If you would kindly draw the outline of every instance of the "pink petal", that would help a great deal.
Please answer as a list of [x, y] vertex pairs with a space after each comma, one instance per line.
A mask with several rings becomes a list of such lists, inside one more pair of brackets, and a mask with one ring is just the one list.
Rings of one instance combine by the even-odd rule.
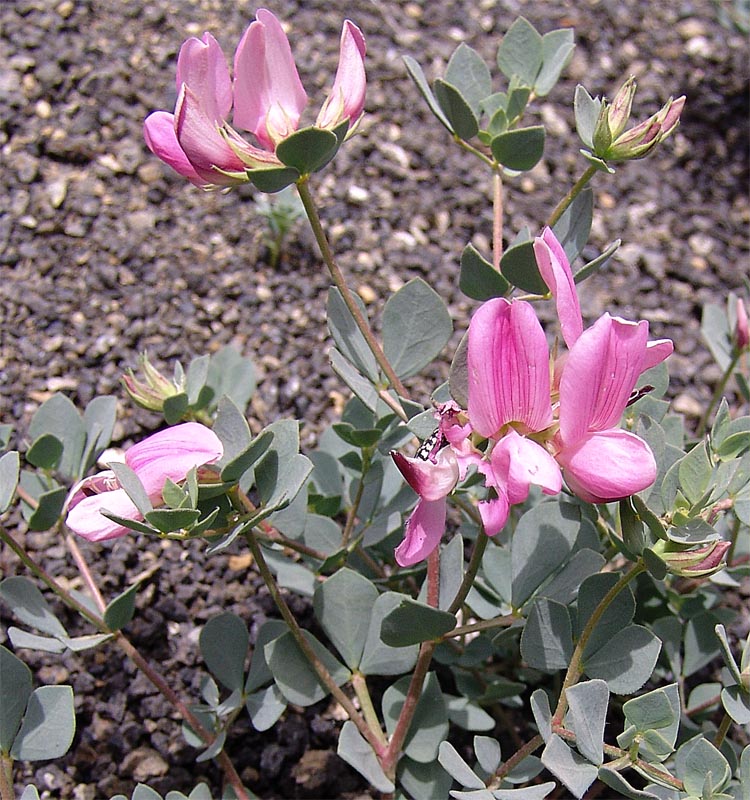
[[[244, 181], [245, 166], [219, 132], [216, 122], [209, 117], [202, 107], [199, 100], [187, 85], [183, 83], [175, 111], [177, 140], [195, 171], [205, 182], [218, 185], [231, 185]], [[223, 174], [216, 169], [228, 172], [242, 173], [243, 178], [237, 179]]]
[[614, 501], [641, 491], [651, 485], [656, 478], [657, 468], [653, 454], [646, 442], [630, 432], [614, 429], [589, 434], [571, 446], [563, 447], [556, 458], [562, 467], [568, 487], [582, 500], [594, 503]]
[[421, 498], [430, 501], [435, 501], [448, 495], [456, 485], [459, 475], [458, 463], [450, 448], [445, 448], [437, 454], [435, 461], [407, 457], [395, 451], [391, 453], [395, 463], [407, 482]]
[[535, 238], [533, 247], [536, 260], [540, 273], [555, 300], [563, 339], [570, 349], [583, 331], [583, 326], [579, 300], [570, 264], [562, 246], [550, 228], [546, 227], [541, 237]]
[[267, 9], [259, 9], [255, 20], [245, 32], [235, 53], [234, 66], [235, 77], [234, 82], [235, 100], [234, 125], [252, 132], [266, 149], [275, 150], [275, 141], [288, 135], [297, 129], [301, 114], [307, 102], [306, 94], [300, 80], [288, 40], [278, 19]]
[[506, 523], [508, 518], [510, 505], [507, 497], [503, 492], [498, 492], [498, 496], [491, 500], [478, 503], [478, 508], [485, 532], [489, 536], [494, 536], [502, 530]]
[[186, 178], [196, 186], [204, 187], [209, 183], [200, 177], [188, 159], [178, 141], [175, 131], [173, 114], [163, 111], [159, 111], [151, 113], [144, 122], [143, 131], [145, 142], [151, 151], [179, 174]]
[[511, 505], [523, 502], [527, 499], [531, 484], [540, 486], [546, 494], [556, 494], [562, 489], [562, 477], [557, 463], [550, 453], [537, 443], [519, 435], [513, 429], [494, 446], [491, 456], [492, 486], [503, 487]]
[[320, 127], [334, 127], [345, 119], [350, 120], [350, 127], [357, 121], [363, 112], [365, 98], [366, 80], [364, 61], [366, 50], [365, 40], [359, 28], [347, 20], [344, 24], [342, 31], [339, 62], [332, 90], [321, 110], [316, 123]]
[[591, 431], [603, 431], [617, 426], [645, 363], [648, 323], [644, 321], [635, 323], [612, 317], [605, 313], [593, 326], [584, 331], [569, 353], [560, 379], [560, 431], [563, 442], [572, 445]]
[[129, 529], [114, 522], [103, 515], [102, 511], [108, 511], [120, 517], [135, 520], [143, 520], [140, 513], [123, 489], [117, 489], [86, 497], [75, 504], [70, 510], [66, 519], [67, 526], [75, 533], [90, 541], [97, 542], [115, 538], [132, 533]]
[[190, 469], [217, 461], [223, 453], [223, 446], [215, 433], [205, 426], [195, 422], [190, 422], [168, 428], [150, 436], [128, 449], [125, 456], [126, 463], [137, 475], [152, 501], [160, 499], [162, 490], [167, 477], [176, 482], [184, 480]]
[[421, 499], [417, 504], [406, 525], [404, 539], [395, 551], [395, 557], [398, 564], [405, 567], [415, 564], [425, 559], [438, 545], [445, 530], [445, 526], [447, 505], [445, 499], [430, 501]]
[[652, 340], [647, 343], [643, 366], [642, 369], [644, 371], [658, 365], [673, 353], [675, 347], [671, 339], [662, 339], [660, 340]]
[[523, 301], [510, 302], [501, 297], [484, 303], [474, 314], [469, 327], [468, 358], [468, 396], [469, 416], [474, 430], [486, 437], [495, 436], [506, 423], [513, 422], [523, 423], [529, 431], [541, 431], [552, 423], [550, 396], [549, 352], [544, 333], [531, 305]]
[[226, 59], [220, 45], [210, 33], [205, 33], [202, 40], [192, 37], [184, 42], [178, 56], [176, 81], [178, 94], [183, 83], [187, 84], [191, 90], [200, 101], [207, 116], [215, 122], [223, 123], [229, 115], [232, 105], [232, 85]]

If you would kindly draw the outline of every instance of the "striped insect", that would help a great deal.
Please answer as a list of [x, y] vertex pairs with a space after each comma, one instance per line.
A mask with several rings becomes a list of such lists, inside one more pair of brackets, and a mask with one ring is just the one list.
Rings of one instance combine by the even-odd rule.
[[425, 461], [431, 460], [435, 453], [445, 444], [445, 438], [439, 426], [422, 442], [415, 455], [415, 458]]

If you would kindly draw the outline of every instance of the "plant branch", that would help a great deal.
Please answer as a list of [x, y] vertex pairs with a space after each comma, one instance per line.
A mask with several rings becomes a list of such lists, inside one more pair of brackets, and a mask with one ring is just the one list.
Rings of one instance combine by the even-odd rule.
[[503, 217], [504, 213], [503, 198], [503, 188], [501, 168], [499, 166], [495, 168], [493, 176], [493, 265], [496, 271], [500, 272], [500, 265], [503, 249]]
[[586, 186], [597, 171], [596, 167], [590, 165], [556, 207], [547, 221], [547, 226], [552, 227], [557, 222], [568, 207]]
[[12, 773], [13, 759], [8, 755], [0, 754], [0, 800], [15, 800], [15, 796]]
[[281, 615], [289, 628], [296, 643], [314, 670], [320, 681], [344, 709], [351, 720], [373, 748], [377, 756], [385, 752], [382, 743], [356, 708], [350, 699], [336, 683], [330, 673], [311, 647], [302, 630], [283, 597], [276, 582], [266, 562], [261, 548], [252, 532], [247, 532], [245, 536], [259, 571]]
[[365, 719], [370, 729], [373, 733], [380, 740], [383, 749], [387, 748], [388, 743], [375, 710], [366, 680], [366, 676], [356, 670], [352, 675], [351, 682], [363, 713]]
[[727, 368], [724, 372], [700, 421], [696, 431], [696, 437], [702, 437], [708, 426], [708, 422], [714, 410], [725, 390], [728, 382], [736, 367], [740, 357], [740, 353], [738, 351], [732, 358]]
[[475, 543], [471, 558], [468, 567], [456, 596], [448, 608], [449, 613], [455, 614], [462, 606], [470, 590], [473, 585], [485, 551], [488, 542], [488, 538], [482, 526]]
[[365, 485], [365, 478], [369, 469], [371, 461], [371, 456], [368, 450], [363, 449], [362, 468], [361, 474], [359, 478], [357, 489], [351, 505], [348, 511], [342, 535], [341, 547], [346, 547], [350, 540], [355, 525], [360, 504], [363, 496]]
[[336, 263], [316, 208], [306, 179], [299, 181], [296, 185], [315, 238], [319, 246], [324, 261], [329, 270], [330, 274], [357, 326], [383, 372], [392, 386], [400, 396], [408, 398], [408, 394], [376, 339], [367, 321], [347, 284], [342, 272]]
[[492, 629], [498, 627], [508, 627], [518, 618], [513, 615], [507, 615], [488, 620], [485, 620], [455, 628], [439, 638], [443, 641], [447, 641], [463, 635], [475, 632]]

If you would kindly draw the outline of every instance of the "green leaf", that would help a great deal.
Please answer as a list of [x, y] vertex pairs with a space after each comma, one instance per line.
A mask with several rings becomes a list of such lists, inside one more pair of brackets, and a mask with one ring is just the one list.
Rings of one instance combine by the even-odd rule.
[[400, 784], [412, 798], [449, 798], [452, 781], [450, 776], [441, 766], [438, 762], [422, 763], [413, 760], [404, 755], [399, 761], [398, 770], [398, 779]]
[[574, 109], [577, 132], [583, 143], [589, 148], [593, 148], [593, 135], [600, 112], [601, 108], [601, 100], [592, 98], [584, 87], [580, 84], [576, 87], [574, 99]]
[[492, 81], [489, 69], [479, 54], [464, 43], [460, 43], [451, 57], [445, 75], [445, 82], [456, 88], [464, 100], [468, 104], [475, 116], [479, 117], [482, 101], [492, 93]]
[[[20, 797], [20, 800], [40, 800], [39, 796], [38, 791], [35, 786], [29, 784], [24, 790]], [[116, 796], [115, 798], [110, 799], [113, 800], [117, 800]], [[128, 800], [125, 797], [124, 800]]]
[[529, 171], [539, 162], [544, 152], [545, 136], [545, 130], [543, 126], [532, 126], [525, 128], [519, 128], [504, 132], [493, 138], [490, 145], [493, 156], [500, 164], [509, 169], [517, 171]]
[[288, 629], [283, 621], [271, 619], [263, 623], [258, 631], [253, 648], [251, 662], [244, 689], [247, 694], [254, 692], [264, 685], [269, 683], [273, 680], [273, 676], [266, 662], [264, 651], [265, 645], [285, 633]]
[[358, 668], [366, 642], [373, 608], [379, 594], [377, 588], [363, 576], [347, 568], [340, 570], [316, 588], [313, 601], [316, 617], [349, 668], [353, 670]]
[[[446, 706], [449, 718], [453, 724], [470, 731], [488, 731], [493, 730], [496, 724], [494, 717], [490, 716], [481, 706], [465, 697], [452, 697], [445, 694]], [[522, 690], [526, 688], [525, 685], [520, 685]]]
[[651, 676], [661, 649], [661, 641], [650, 631], [641, 625], [630, 625], [612, 635], [606, 644], [585, 660], [584, 671], [591, 678], [600, 678], [605, 681], [613, 693], [622, 694], [632, 694], [644, 685]]
[[[281, 692], [288, 701], [303, 706], [309, 706], [324, 698], [328, 693], [327, 689], [320, 684], [316, 674], [289, 631], [265, 645], [264, 650], [266, 661]], [[350, 679], [350, 673], [310, 632], [302, 631], [315, 654], [323, 663], [338, 686]]]
[[442, 110], [429, 86], [428, 82], [421, 67], [416, 60], [409, 56], [404, 56], [403, 60], [409, 75], [426, 101], [431, 111], [445, 128], [451, 133], [453, 133], [452, 127]]
[[383, 434], [382, 429], [374, 428], [358, 430], [348, 423], [342, 422], [333, 424], [332, 428], [341, 439], [354, 447], [361, 448], [371, 448], [378, 444]]
[[512, 584], [512, 605], [517, 608], [521, 607], [550, 575], [566, 560], [572, 549], [581, 527], [580, 511], [575, 505], [552, 501], [539, 504], [522, 516], [511, 544]]
[[465, 787], [472, 789], [476, 789], [485, 788], [485, 783], [471, 768], [451, 744], [447, 741], [442, 741], [439, 747], [438, 760], [442, 767], [460, 784]]
[[555, 782], [549, 781], [541, 784], [528, 786], [522, 788], [493, 790], [492, 797], [496, 800], [542, 800], [548, 796], [556, 786]]
[[521, 653], [525, 661], [532, 667], [549, 671], [553, 671], [566, 668], [573, 653], [571, 623], [566, 607], [559, 603], [540, 597], [534, 601], [521, 637]]
[[681, 460], [678, 470], [680, 485], [687, 499], [692, 503], [697, 502], [707, 490], [712, 476], [713, 468], [708, 456], [706, 442], [702, 442], [695, 447]]
[[361, 774], [374, 788], [383, 793], [390, 793], [395, 790], [395, 786], [386, 776], [381, 767], [376, 755], [369, 744], [361, 735], [353, 722], [347, 720], [342, 727], [338, 742], [337, 753], [340, 757]]
[[298, 130], [279, 143], [276, 148], [276, 155], [283, 164], [294, 169], [302, 176], [315, 172], [321, 169], [332, 159], [339, 147], [339, 140], [333, 132], [315, 127], [309, 127]]
[[112, 462], [107, 465], [114, 473], [120, 486], [132, 501], [140, 513], [144, 516], [154, 508], [142, 483], [135, 472], [126, 464], [122, 462]]
[[617, 791], [619, 797], [631, 798], [629, 800], [659, 800], [659, 796], [650, 792], [637, 789], [630, 785], [622, 775], [613, 769], [604, 766], [599, 769], [598, 774], [598, 778], [607, 786]]
[[729, 764], [720, 751], [701, 735], [687, 742], [680, 747], [676, 759], [676, 773], [683, 781], [685, 792], [701, 798], [707, 774], [711, 773], [711, 783], [714, 790], [719, 791], [725, 787], [731, 776], [731, 770]]
[[501, 259], [501, 272], [510, 283], [530, 293], [543, 295], [547, 293], [548, 289], [539, 272], [536, 262], [533, 249], [533, 242], [527, 240], [515, 243], [507, 249]]
[[58, 465], [63, 453], [63, 443], [53, 434], [45, 433], [38, 437], [31, 445], [26, 453], [26, 460], [34, 466], [43, 469], [52, 470]]
[[104, 613], [104, 621], [106, 626], [112, 631], [116, 631], [120, 630], [128, 624], [132, 620], [135, 610], [135, 603], [138, 590], [140, 587], [140, 582], [134, 584], [109, 603]]
[[568, 605], [573, 602], [583, 581], [588, 577], [599, 572], [605, 564], [605, 558], [600, 554], [588, 548], [584, 548], [575, 552], [565, 566], [538, 592], [543, 596], [563, 604]]
[[[524, 112], [529, 99], [531, 92], [530, 88], [523, 86], [518, 86], [509, 92], [507, 104], [505, 108], [508, 124], [515, 122]], [[500, 133], [504, 131], [497, 131]]]
[[409, 599], [404, 599], [397, 608], [392, 611], [383, 619], [381, 631], [381, 639], [388, 645], [395, 647], [403, 647], [437, 638], [450, 631], [456, 626], [456, 619], [454, 615]]
[[455, 134], [464, 141], [468, 141], [478, 134], [479, 128], [477, 117], [469, 104], [456, 87], [438, 77], [433, 84], [434, 93], [438, 103]]
[[244, 665], [248, 647], [249, 637], [246, 624], [237, 615], [227, 612], [210, 619], [202, 629], [199, 640], [202, 655], [211, 674], [224, 686], [231, 691], [242, 689], [244, 682]]
[[[46, 531], [53, 527], [58, 521], [62, 513], [63, 508], [67, 495], [67, 491], [65, 487], [62, 487], [43, 492], [36, 496], [37, 506], [28, 517], [28, 525], [30, 530], [37, 531]], [[22, 473], [21, 483], [23, 486], [24, 478]]]
[[[327, 317], [329, 330], [339, 352], [373, 383], [378, 382], [379, 368], [377, 362], [363, 335], [357, 326], [354, 317], [346, 305], [340, 292], [336, 287], [331, 287], [328, 294]], [[362, 315], [366, 317], [364, 304], [359, 297], [355, 296], [355, 301]]]
[[117, 418], [117, 401], [115, 397], [108, 396], [94, 397], [87, 405], [83, 415], [83, 420], [86, 431], [86, 445], [79, 473], [81, 475], [85, 474], [93, 465], [101, 452], [110, 444]]
[[25, 648], [53, 653], [62, 653], [66, 648], [65, 644], [59, 638], [37, 635], [10, 625], [7, 632], [14, 649]]
[[58, 685], [38, 687], [29, 698], [21, 727], [16, 736], [10, 753], [14, 759], [27, 761], [48, 760], [58, 758], [65, 754], [71, 745], [75, 731], [75, 719], [73, 689], [69, 686]]
[[12, 610], [16, 618], [39, 631], [54, 637], [67, 637], [67, 632], [55, 615], [40, 591], [29, 579], [21, 576], [14, 576], [5, 579], [0, 584], [0, 599], [4, 600]]
[[552, 714], [549, 703], [549, 697], [543, 689], [536, 689], [532, 694], [530, 700], [531, 711], [540, 734], [546, 743], [552, 734], [552, 729], [551, 725], [552, 719]]
[[61, 475], [70, 479], [79, 478], [81, 462], [86, 438], [86, 430], [81, 416], [72, 401], [63, 394], [55, 394], [40, 407], [34, 415], [29, 426], [29, 435], [33, 442], [44, 434], [54, 435], [63, 445], [63, 453], [57, 468]]
[[684, 653], [683, 675], [687, 677], [693, 674], [708, 664], [721, 652], [715, 634], [715, 626], [720, 620], [714, 613], [704, 612], [698, 614], [689, 620], [685, 626], [683, 643]]
[[383, 619], [393, 610], [398, 607], [406, 596], [395, 592], [386, 592], [377, 598], [374, 604], [364, 648], [359, 668], [364, 675], [399, 675], [407, 672], [413, 668], [418, 654], [418, 646], [406, 647], [392, 647], [384, 643], [380, 637]]
[[378, 393], [372, 381], [363, 377], [354, 365], [336, 349], [332, 347], [329, 351], [329, 358], [334, 371], [352, 391], [355, 396], [361, 400], [366, 407], [373, 411], [377, 408], [379, 401]]
[[206, 386], [213, 390], [213, 400], [210, 405], [214, 407], [223, 396], [229, 397], [241, 412], [245, 410], [256, 388], [255, 369], [251, 360], [242, 356], [238, 350], [231, 345], [227, 345], [211, 356], [206, 382]]
[[2, 679], [0, 683], [0, 753], [9, 753], [17, 733], [28, 701], [32, 693], [32, 677], [31, 672], [27, 665], [6, 648], [0, 644], [0, 675]]
[[222, 396], [218, 404], [218, 410], [214, 426], [214, 431], [221, 441], [223, 448], [223, 455], [218, 464], [222, 468], [231, 463], [245, 452], [252, 441], [252, 436], [247, 422], [243, 414], [231, 398]]
[[605, 726], [609, 700], [609, 691], [605, 682], [601, 680], [591, 680], [586, 682], [582, 682], [565, 689], [569, 707], [568, 715], [571, 726], [576, 735], [576, 746], [579, 752], [593, 764], [601, 765], [603, 758], [603, 746]]
[[750, 694], [744, 691], [742, 687], [738, 685], [722, 688], [721, 695], [722, 704], [727, 714], [739, 725], [746, 725], [750, 724]]
[[163, 415], [166, 422], [170, 425], [174, 425], [181, 421], [188, 411], [189, 407], [189, 400], [186, 392], [181, 392], [166, 398], [163, 403]]
[[273, 441], [273, 435], [271, 431], [264, 430], [244, 448], [241, 452], [225, 463], [221, 472], [221, 481], [232, 482], [239, 480], [265, 453]]
[[282, 190], [299, 180], [301, 176], [298, 170], [291, 168], [279, 167], [246, 170], [248, 177], [255, 187], [262, 192], [272, 194]]
[[249, 695], [246, 700], [246, 708], [255, 729], [262, 732], [271, 728], [278, 720], [286, 709], [287, 704], [277, 686], [274, 684]]
[[18, 482], [20, 473], [20, 460], [18, 452], [12, 451], [6, 453], [0, 457], [0, 513], [3, 513], [10, 505], [13, 499]]
[[453, 328], [450, 315], [441, 297], [420, 278], [414, 278], [388, 299], [383, 312], [383, 347], [385, 354], [399, 378], [406, 378], [415, 374], [439, 355], [452, 333]]
[[493, 775], [502, 762], [500, 742], [491, 737], [478, 735], [473, 738], [473, 746], [477, 760], [482, 769], [489, 775]]
[[703, 308], [701, 327], [701, 334], [713, 357], [722, 372], [727, 370], [732, 358], [732, 340], [725, 308], [714, 304], [706, 304]]
[[714, 629], [717, 640], [718, 640], [724, 662], [732, 677], [737, 684], [742, 684], [742, 676], [739, 668], [732, 653], [724, 625], [718, 623]]
[[575, 198], [563, 213], [552, 229], [563, 248], [571, 265], [584, 249], [590, 234], [593, 218], [594, 197], [592, 187], [586, 187]]
[[587, 762], [570, 748], [557, 734], [553, 734], [544, 749], [541, 759], [545, 767], [563, 783], [576, 798], [581, 798], [596, 778], [598, 772], [597, 768]]
[[574, 49], [574, 32], [572, 28], [550, 31], [542, 37], [542, 66], [534, 82], [534, 90], [536, 95], [540, 97], [546, 96], [558, 81], [562, 71], [569, 62]]
[[621, 243], [621, 239], [616, 239], [598, 256], [585, 264], [582, 268], [575, 273], [574, 280], [576, 284], [580, 283], [595, 273], [607, 264], [619, 247]]
[[[434, 673], [427, 673], [410, 728], [404, 743], [404, 752], [407, 756], [420, 763], [429, 763], [437, 758], [440, 743], [447, 738], [449, 725], [446, 707], [437, 677]], [[399, 715], [403, 706], [410, 681], [409, 676], [405, 676], [385, 690], [382, 701], [383, 713], [388, 734], [392, 735]]]
[[514, 23], [502, 39], [497, 55], [498, 66], [505, 76], [509, 78], [516, 76], [523, 83], [529, 87], [533, 87], [542, 66], [544, 54], [542, 37], [530, 23], [524, 17], [519, 17]]
[[468, 406], [468, 330], [462, 338], [455, 352], [451, 365], [449, 379], [449, 386], [451, 396], [460, 407], [465, 408]]
[[483, 257], [473, 245], [468, 244], [463, 251], [461, 258], [461, 268], [459, 282], [459, 288], [468, 297], [481, 301], [504, 296], [510, 287], [508, 281], [494, 268], [492, 264]]
[[146, 522], [153, 526], [159, 532], [165, 534], [179, 532], [190, 529], [199, 520], [201, 513], [199, 509], [174, 509], [160, 508], [148, 512], [145, 516]]

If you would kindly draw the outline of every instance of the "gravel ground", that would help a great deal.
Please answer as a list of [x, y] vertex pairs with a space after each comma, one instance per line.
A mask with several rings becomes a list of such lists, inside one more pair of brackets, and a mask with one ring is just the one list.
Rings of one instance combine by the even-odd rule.
[[[308, 446], [340, 401], [342, 388], [328, 365], [324, 310], [328, 283], [308, 233], [302, 226], [276, 269], [270, 267], [251, 190], [206, 195], [183, 181], [153, 158], [141, 140], [141, 123], [150, 110], [174, 106], [174, 61], [184, 38], [210, 30], [229, 55], [255, 10], [251, 3], [214, 0], [11, 0], [0, 5], [0, 420], [24, 428], [39, 403], [60, 389], [82, 406], [97, 394], [119, 393], [119, 377], [145, 349], [157, 366], [211, 351], [231, 341], [256, 363], [260, 385], [251, 410], [258, 427], [283, 416], [305, 416]], [[314, 185], [340, 262], [377, 320], [383, 297], [414, 276], [423, 276], [447, 299], [460, 337], [474, 304], [457, 292], [457, 258], [468, 239], [484, 249], [491, 232], [488, 182], [470, 157], [452, 146], [406, 76], [401, 55], [415, 55], [431, 78], [441, 73], [453, 48], [464, 40], [493, 62], [498, 39], [521, 11], [543, 32], [563, 25], [576, 28], [577, 53], [559, 85], [536, 109], [550, 131], [544, 163], [509, 187], [505, 230], [510, 236], [526, 223], [536, 230], [585, 165], [572, 136], [572, 98], [576, 82], [609, 97], [629, 73], [638, 78], [637, 118], [653, 113], [670, 95], [688, 95], [681, 128], [656, 156], [595, 179], [597, 208], [588, 255], [594, 256], [616, 237], [624, 242], [610, 270], [584, 284], [582, 306], [590, 320], [606, 309], [651, 321], [653, 335], [675, 338], [672, 393], [678, 408], [690, 416], [709, 396], [718, 374], [699, 339], [702, 304], [720, 302], [748, 276], [748, 65], [746, 40], [718, 24], [717, 5], [707, 0], [625, 0], [364, 2], [277, 0], [269, 7], [290, 25], [291, 43], [313, 106], [321, 102], [335, 69], [341, 19], [349, 15], [368, 36], [368, 102], [361, 130]], [[76, 692], [79, 732], [69, 757], [22, 772], [53, 797], [94, 800], [146, 780], [161, 791], [192, 786], [201, 774], [216, 788], [219, 774], [211, 765], [196, 766], [160, 696], [111, 649], [56, 659], [31, 658], [41, 682], [72, 682]], [[273, 608], [241, 555], [204, 558], [198, 545], [188, 548], [134, 539], [85, 548], [106, 593], [113, 596], [144, 571], [150, 572], [130, 634], [139, 646], [176, 676], [176, 685], [195, 695], [198, 627], [223, 609], [247, 618], [252, 636]], [[262, 797], [343, 797], [364, 789], [360, 778], [333, 755], [338, 723], [326, 702], [304, 714], [292, 712], [263, 736], [240, 723], [227, 748], [250, 786]], [[45, 533], [25, 536], [53, 574], [73, 577], [64, 548]], [[154, 428], [155, 419], [122, 403], [118, 437], [123, 439]], [[436, 365], [427, 381], [412, 383], [421, 397], [446, 373], [446, 363]], [[7, 552], [0, 559], [4, 575], [22, 572]]]

